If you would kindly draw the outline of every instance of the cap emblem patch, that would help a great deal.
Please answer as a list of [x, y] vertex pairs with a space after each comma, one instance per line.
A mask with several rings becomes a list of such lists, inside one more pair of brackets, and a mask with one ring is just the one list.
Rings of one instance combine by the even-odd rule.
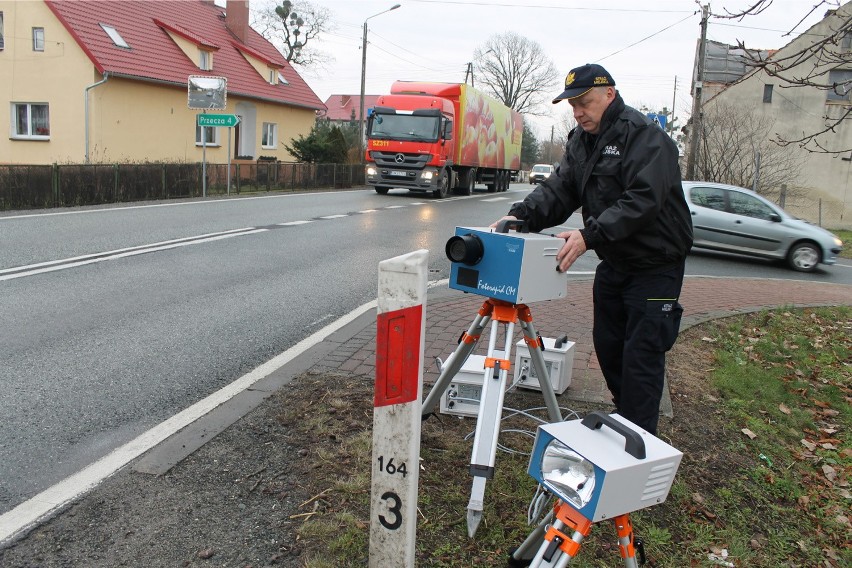
[[574, 72], [570, 72], [566, 77], [565, 82], [565, 86], [567, 87], [571, 85], [574, 82], [575, 78], [575, 74]]

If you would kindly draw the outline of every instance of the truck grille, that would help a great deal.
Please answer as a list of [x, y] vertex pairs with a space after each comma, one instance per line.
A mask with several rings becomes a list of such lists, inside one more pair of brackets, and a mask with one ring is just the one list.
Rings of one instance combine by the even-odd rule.
[[410, 154], [389, 152], [371, 151], [371, 156], [377, 166], [391, 168], [396, 167], [405, 168], [422, 169], [431, 159], [431, 155], [427, 154]]

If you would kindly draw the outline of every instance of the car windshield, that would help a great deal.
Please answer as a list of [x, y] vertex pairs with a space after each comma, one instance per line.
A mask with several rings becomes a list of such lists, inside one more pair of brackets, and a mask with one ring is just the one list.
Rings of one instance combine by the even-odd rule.
[[433, 142], [438, 140], [439, 124], [439, 117], [433, 116], [422, 116], [391, 114], [375, 114], [372, 120], [368, 137], [376, 139], [416, 140]]
[[547, 166], [537, 165], [533, 167], [532, 171], [535, 172], [539, 173], [548, 172], [550, 171], [550, 166]]

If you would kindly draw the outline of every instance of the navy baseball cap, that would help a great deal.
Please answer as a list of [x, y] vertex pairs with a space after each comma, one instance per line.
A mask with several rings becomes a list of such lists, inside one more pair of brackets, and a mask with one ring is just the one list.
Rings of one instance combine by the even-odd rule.
[[603, 86], [615, 86], [615, 82], [611, 75], [601, 66], [596, 64], [586, 64], [570, 71], [565, 80], [565, 90], [551, 102], [555, 104], [564, 99], [572, 99], [583, 95], [594, 87]]

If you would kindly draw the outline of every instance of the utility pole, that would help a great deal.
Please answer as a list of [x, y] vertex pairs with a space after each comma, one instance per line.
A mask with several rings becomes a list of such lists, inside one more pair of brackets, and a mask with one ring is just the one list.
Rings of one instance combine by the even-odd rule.
[[707, 27], [709, 15], [709, 5], [702, 6], [701, 30], [701, 37], [697, 61], [696, 78], [693, 91], [692, 124], [689, 135], [690, 141], [689, 152], [687, 162], [687, 174], [686, 179], [691, 180], [695, 180], [695, 170], [699, 144], [703, 127], [702, 122], [702, 94], [705, 66], [706, 43]]
[[674, 84], [673, 101], [671, 109], [671, 117], [668, 122], [668, 126], [669, 134], [670, 138], [674, 138], [673, 133], [673, 126], [675, 115], [676, 94], [677, 90], [677, 75], [674, 79]]

